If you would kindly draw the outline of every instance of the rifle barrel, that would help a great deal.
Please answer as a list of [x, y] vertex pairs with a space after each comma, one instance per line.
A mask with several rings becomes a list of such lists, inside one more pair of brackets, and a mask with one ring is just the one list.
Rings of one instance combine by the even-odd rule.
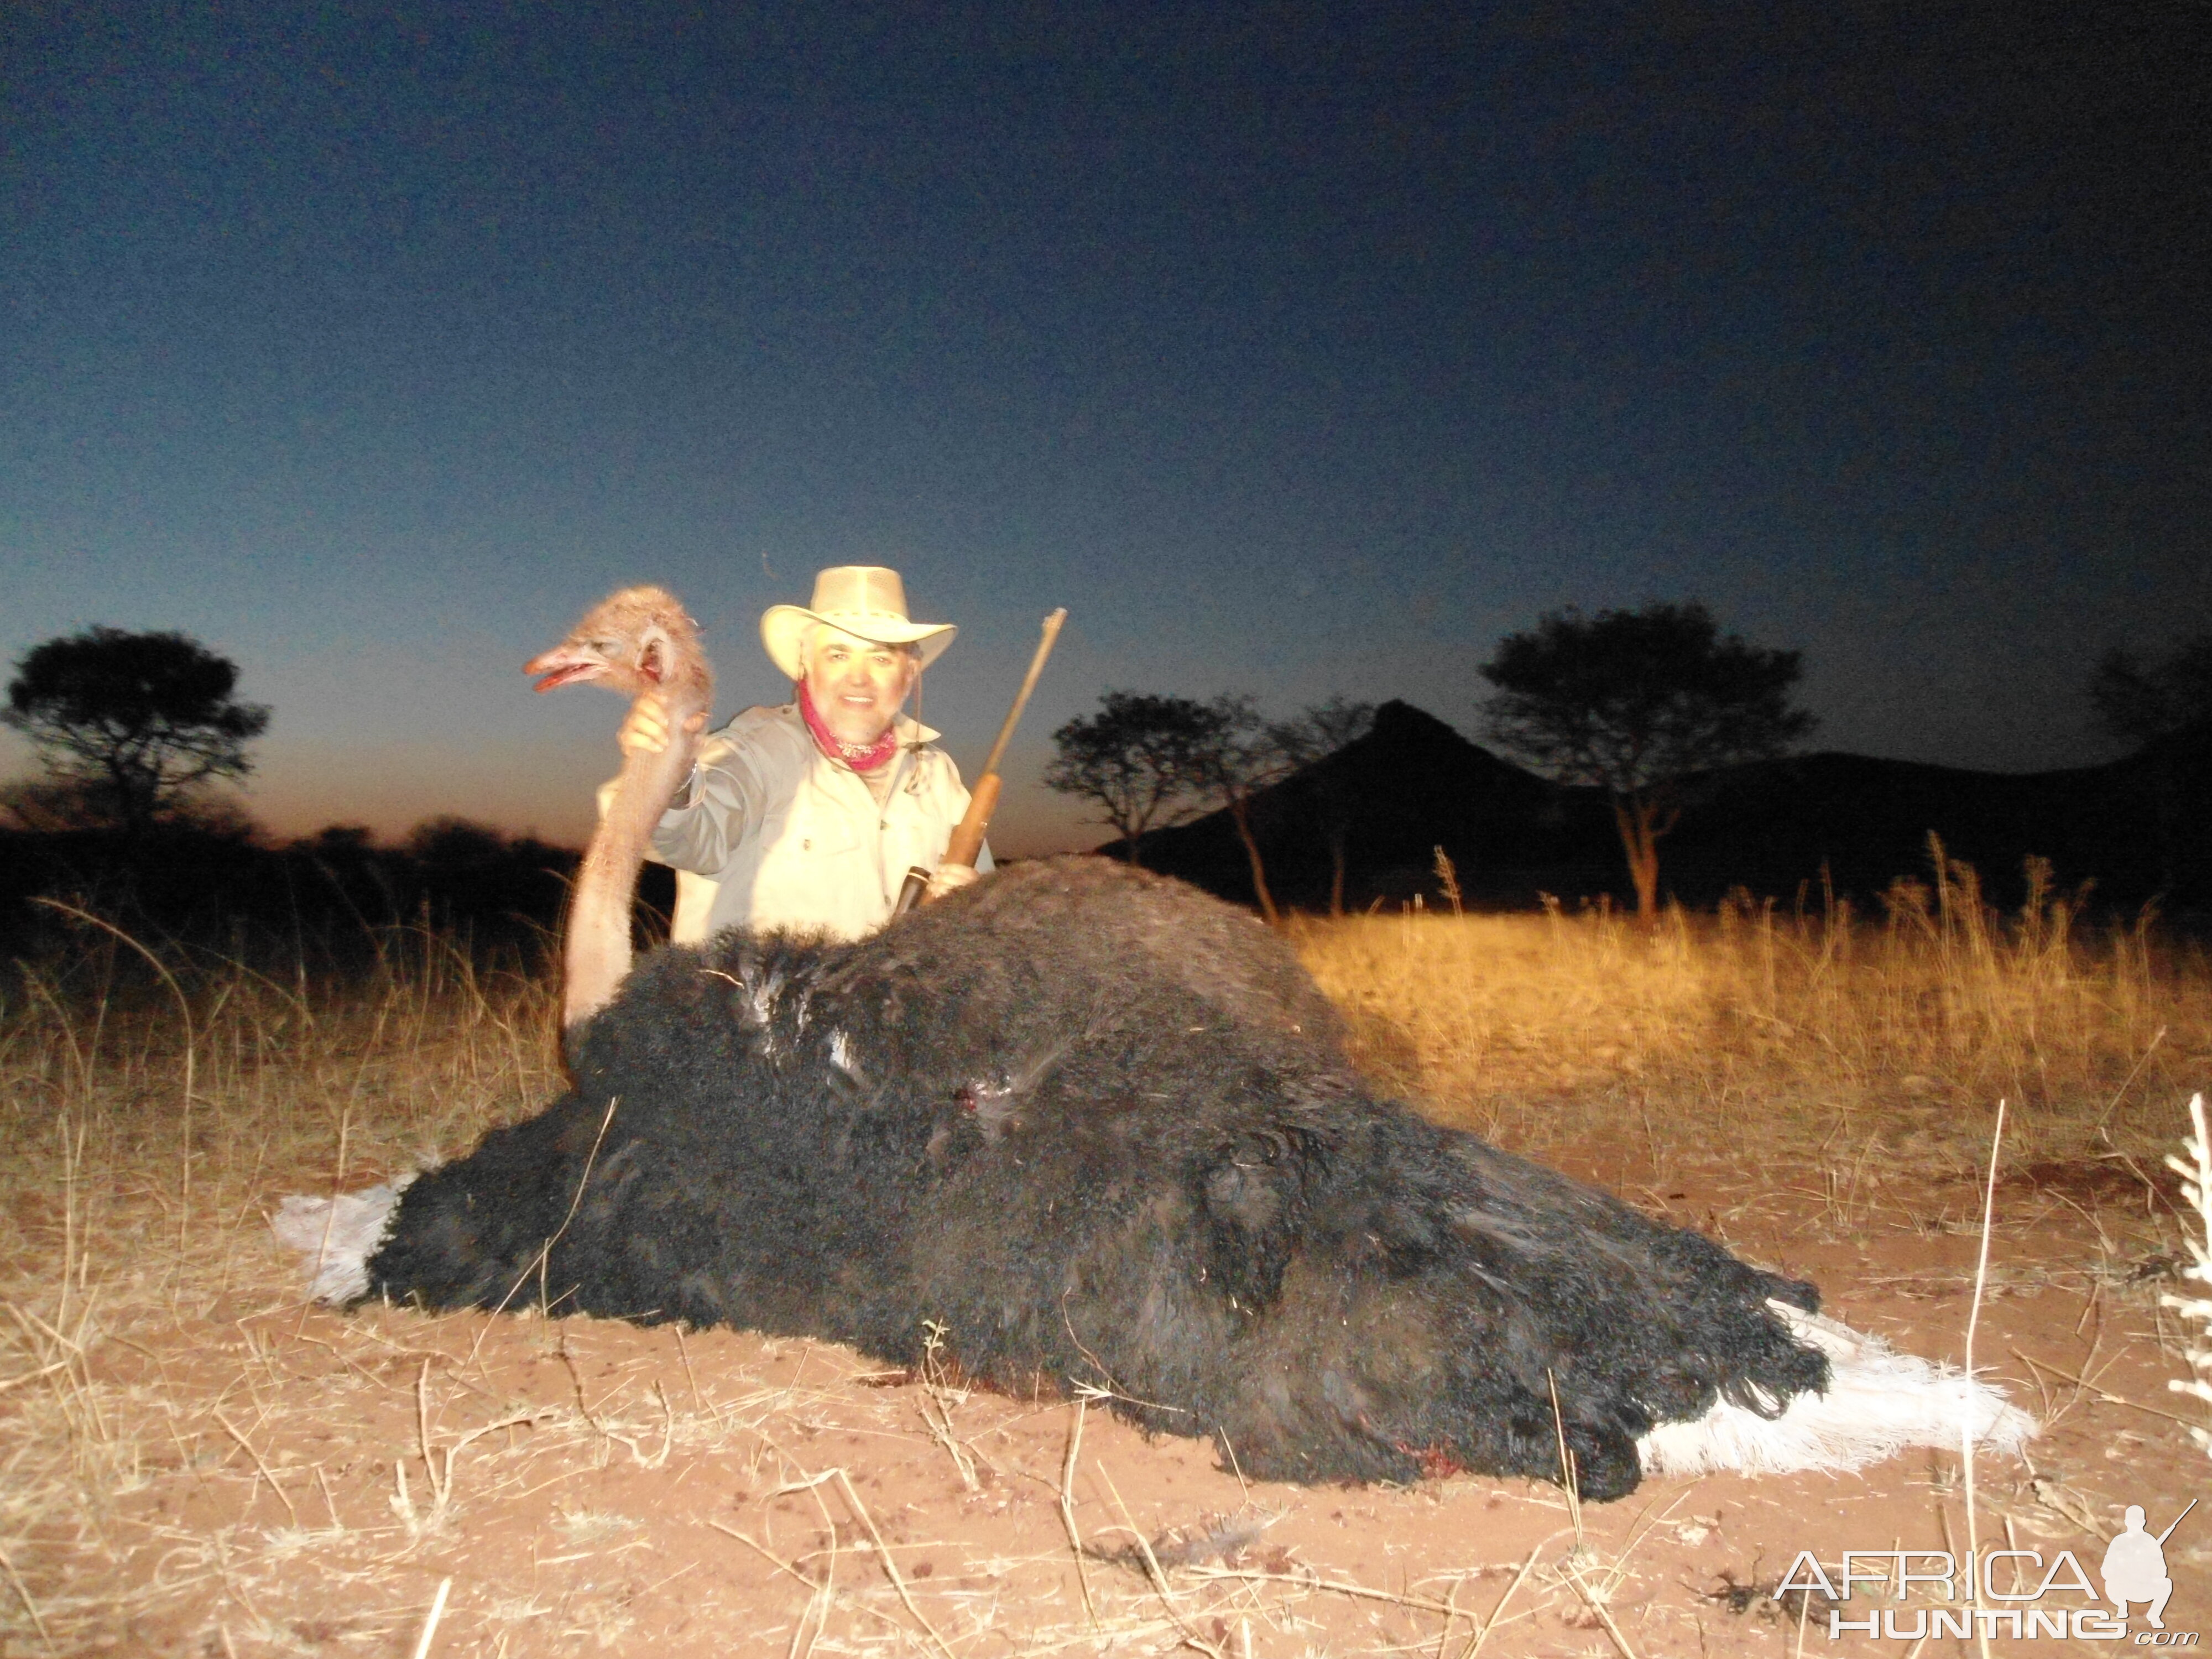
[[2157, 1540], [2162, 1547], [2166, 1540], [2196, 1505], [2198, 1500], [2192, 1498], [2176, 1519], [2166, 1530], [2158, 1535]]
[[1026, 676], [982, 769], [982, 775], [994, 774], [1037, 682], [1067, 613], [1064, 606], [1050, 613], [1042, 623], [1042, 636]]

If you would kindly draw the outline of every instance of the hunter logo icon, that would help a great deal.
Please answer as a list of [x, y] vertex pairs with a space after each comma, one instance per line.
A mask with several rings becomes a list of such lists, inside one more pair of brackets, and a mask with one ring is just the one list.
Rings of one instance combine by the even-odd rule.
[[2124, 1512], [2125, 1529], [2111, 1540], [2100, 1568], [2106, 1594], [2123, 1620], [2128, 1617], [2130, 1601], [2148, 1602], [2147, 1620], [2153, 1629], [2164, 1630], [2163, 1612], [2173, 1588], [2163, 1557], [2163, 1544], [2197, 1503], [2194, 1498], [2164, 1531], [2154, 1536], [2147, 1531], [2145, 1510], [2140, 1505], [2130, 1505]]
[[[2137, 1647], [2196, 1647], [2199, 1632], [2168, 1631], [2162, 1617], [2174, 1588], [2166, 1571], [2163, 1546], [2197, 1504], [2192, 1498], [2162, 1533], [2149, 1533], [2142, 1505], [2126, 1507], [2124, 1529], [2110, 1540], [2100, 1564], [2103, 1597], [2074, 1550], [2062, 1549], [2047, 1561], [2040, 1551], [2011, 1547], [1968, 1550], [1844, 1550], [1838, 1567], [1825, 1566], [1812, 1550], [1800, 1550], [1772, 1593], [1778, 1601], [1787, 1592], [1817, 1593], [1828, 1602], [1828, 1638], [1832, 1643], [1849, 1634], [1918, 1643], [1926, 1638], [2006, 1637], [2016, 1641], [2047, 1638], [2083, 1642], [2130, 1642]], [[2130, 1635], [2130, 1604], [2143, 1606], [2148, 1628]]]

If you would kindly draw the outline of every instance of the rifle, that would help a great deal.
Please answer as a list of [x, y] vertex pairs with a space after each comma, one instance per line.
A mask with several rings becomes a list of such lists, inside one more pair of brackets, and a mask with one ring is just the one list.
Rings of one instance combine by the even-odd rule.
[[2197, 1499], [2192, 1498], [2189, 1504], [2173, 1522], [2163, 1532], [2158, 1534], [2156, 1540], [2161, 1547], [2190, 1511], [2195, 1508]]
[[[1043, 619], [1042, 638], [1026, 676], [972, 791], [969, 806], [951, 836], [942, 862], [973, 868], [1002, 787], [998, 766], [1048, 657], [1067, 613], [1063, 606]], [[932, 872], [918, 865], [909, 869], [891, 913], [894, 918], [904, 914], [922, 901]]]

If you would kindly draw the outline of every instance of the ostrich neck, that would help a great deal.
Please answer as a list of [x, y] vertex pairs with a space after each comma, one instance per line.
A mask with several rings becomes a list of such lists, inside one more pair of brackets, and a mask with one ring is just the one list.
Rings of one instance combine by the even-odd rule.
[[[566, 939], [562, 1017], [564, 1031], [573, 1033], [613, 998], [631, 968], [631, 913], [638, 875], [659, 818], [693, 762], [694, 739], [679, 734], [659, 754], [628, 751], [606, 812], [586, 851], [573, 896]], [[705, 698], [690, 699], [671, 695], [667, 700], [671, 730], [681, 734], [687, 717], [704, 711]]]

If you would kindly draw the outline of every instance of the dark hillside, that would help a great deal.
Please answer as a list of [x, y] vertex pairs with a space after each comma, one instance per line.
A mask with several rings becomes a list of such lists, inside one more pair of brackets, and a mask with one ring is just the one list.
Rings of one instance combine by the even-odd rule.
[[[1704, 779], [1674, 832], [1662, 842], [1662, 888], [1686, 903], [1709, 905], [1735, 885], [1786, 896], [1827, 868], [1838, 890], [1869, 900], [1897, 877], [1927, 871], [1929, 833], [1940, 835], [1953, 856], [1975, 865], [2000, 902], [2016, 897], [2026, 857], [2050, 859], [2063, 884], [2094, 878], [2102, 903], [2128, 909], [2156, 897], [2170, 912], [2212, 908], [2212, 746], [2202, 738], [2174, 743], [2102, 766], [2024, 775], [1994, 774], [1826, 752], [1738, 768]], [[1381, 708], [1370, 733], [1257, 798], [1254, 825], [1279, 901], [1310, 912], [1327, 908], [1331, 862], [1323, 812], [1332, 800], [1345, 812], [1348, 907], [1437, 895], [1432, 849], [1441, 845], [1455, 864], [1468, 902], [1493, 908], [1533, 903], [1539, 892], [1630, 900], [1624, 864], [1607, 803], [1596, 790], [1557, 787], [1493, 755], [1419, 709], [1395, 702]], [[1142, 862], [1243, 903], [1253, 902], [1246, 860], [1224, 812], [1146, 837]]]
[[[264, 965], [345, 968], [374, 958], [391, 929], [424, 927], [476, 951], [520, 951], [533, 960], [558, 930], [579, 855], [570, 850], [465, 825], [448, 828], [410, 848], [380, 847], [343, 830], [279, 848], [240, 836], [189, 829], [166, 829], [134, 839], [100, 832], [0, 833], [0, 957], [36, 957], [76, 927], [33, 898], [55, 898], [98, 915], [151, 945], [179, 945]], [[673, 879], [664, 867], [648, 865], [641, 890], [644, 910], [665, 913], [672, 902]]]
[[[1441, 845], [1455, 864], [1468, 899], [1495, 906], [1534, 904], [1539, 891], [1596, 892], [1613, 879], [1619, 853], [1608, 810], [1595, 794], [1557, 787], [1490, 753], [1421, 709], [1397, 700], [1381, 706], [1368, 734], [1257, 797], [1252, 808], [1255, 830], [1278, 899], [1302, 909], [1326, 908], [1332, 861], [1322, 817], [1332, 801], [1342, 803], [1348, 864], [1347, 904], [1361, 908], [1378, 897], [1395, 902], [1434, 889], [1434, 849]], [[1240, 902], [1253, 902], [1246, 857], [1224, 811], [1145, 837], [1141, 862]]]
[[2132, 760], [2092, 768], [2023, 775], [1993, 774], [1826, 752], [1735, 769], [1710, 780], [1707, 792], [1662, 847], [1662, 867], [1682, 897], [1706, 902], [1736, 883], [1762, 893], [1786, 892], [1826, 866], [1838, 889], [1865, 896], [1879, 891], [1898, 875], [1927, 872], [1929, 834], [1940, 836], [1949, 855], [1976, 866], [1999, 896], [2011, 896], [2026, 857], [2047, 858], [2064, 885], [2094, 878], [2106, 902], [2133, 906], [2161, 892], [2187, 902], [2188, 890], [2165, 878], [2145, 769]]

